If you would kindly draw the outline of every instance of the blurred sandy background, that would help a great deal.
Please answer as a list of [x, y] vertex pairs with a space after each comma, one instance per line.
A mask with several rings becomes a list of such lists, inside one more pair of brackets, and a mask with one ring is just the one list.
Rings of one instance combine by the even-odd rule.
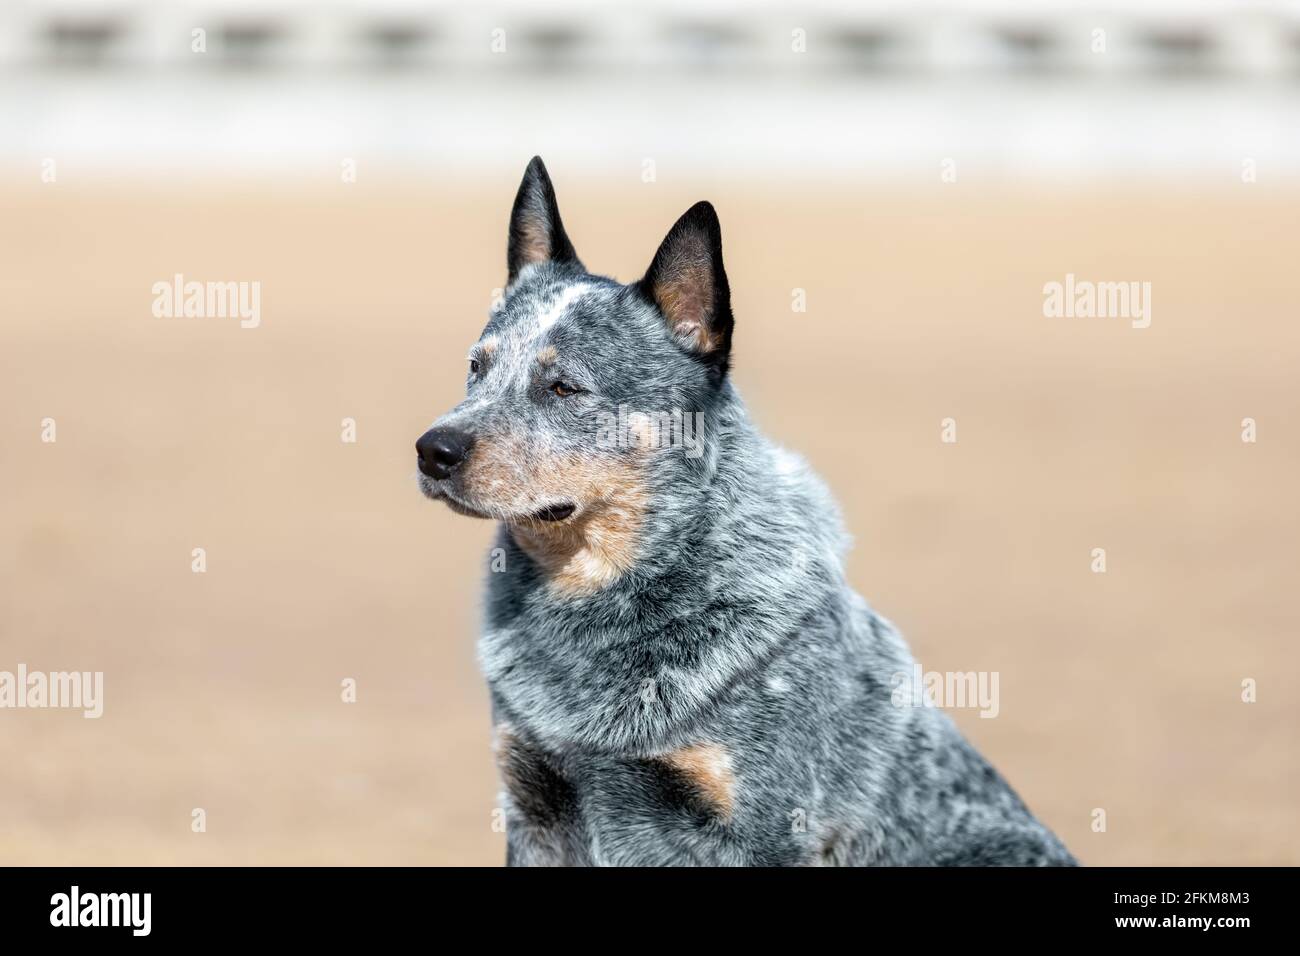
[[[1236, 169], [1160, 175], [938, 177], [938, 158], [918, 171], [856, 178], [798, 162], [718, 157], [643, 183], [636, 146], [610, 160], [591, 146], [506, 135], [483, 170], [380, 162], [348, 185], [327, 172], [144, 175], [121, 155], [91, 176], [66, 165], [56, 186], [39, 181], [39, 151], [8, 157], [0, 198], [0, 669], [103, 670], [106, 713], [97, 722], [66, 711], [0, 711], [0, 864], [325, 863], [500, 864], [486, 695], [473, 658], [480, 578], [491, 529], [424, 500], [415, 489], [413, 440], [462, 394], [464, 357], [504, 276], [505, 225], [518, 176], [534, 150], [549, 162], [569, 233], [589, 267], [628, 280], [640, 275], [675, 216], [700, 197], [720, 209], [737, 318], [735, 375], [757, 419], [774, 439], [807, 455], [837, 494], [857, 544], [848, 562], [852, 584], [903, 629], [926, 669], [1000, 672], [1000, 716], [954, 716], [1039, 814], [1087, 864], [1300, 864], [1296, 562], [1300, 465], [1300, 295], [1295, 284], [1300, 184], [1277, 175], [1243, 185]], [[157, 319], [150, 312], [152, 284], [181, 272], [189, 279], [261, 281], [262, 327], [243, 331], [234, 319]], [[1152, 282], [1153, 321], [1044, 318], [1042, 285], [1065, 278]], [[940, 421], [956, 418], [958, 443], [940, 443]], [[1258, 443], [1240, 441], [1242, 418], [1258, 420]], [[1240, 702], [1242, 679], [1258, 680], [1258, 703]], [[1089, 570], [1094, 547], [1107, 549], [1107, 574]], [[57, 420], [57, 443], [39, 441], [43, 418]], [[207, 811], [207, 833], [190, 832], [191, 809]], [[194, 547], [207, 549], [207, 573], [190, 572]], [[340, 441], [341, 419], [356, 419], [357, 443]], [[358, 681], [357, 703], [340, 701], [342, 679]], [[792, 289], [806, 289], [807, 313], [791, 312]], [[1107, 811], [1107, 832], [1091, 832], [1093, 808]]]

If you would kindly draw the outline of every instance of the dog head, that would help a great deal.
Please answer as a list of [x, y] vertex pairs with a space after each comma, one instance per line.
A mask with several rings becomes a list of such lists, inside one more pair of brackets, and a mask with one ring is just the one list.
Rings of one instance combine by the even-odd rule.
[[506, 292], [468, 356], [467, 398], [435, 423], [416, 443], [421, 489], [463, 515], [503, 520], [539, 552], [568, 553], [576, 543], [633, 535], [654, 504], [655, 489], [674, 472], [690, 474], [707, 426], [705, 419], [724, 385], [729, 367], [733, 323], [718, 220], [710, 203], [697, 203], [669, 230], [642, 279], [628, 285], [587, 272], [562, 225], [553, 185], [540, 158], [532, 159], [514, 201], [509, 230]]

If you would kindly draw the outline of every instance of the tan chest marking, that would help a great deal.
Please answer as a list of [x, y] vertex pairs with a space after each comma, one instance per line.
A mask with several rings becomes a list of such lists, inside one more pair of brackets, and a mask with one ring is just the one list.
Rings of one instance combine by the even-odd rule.
[[730, 818], [734, 810], [736, 791], [736, 782], [730, 754], [722, 745], [714, 743], [702, 743], [688, 746], [661, 756], [659, 760], [671, 767], [693, 786], [700, 795], [717, 810], [718, 814], [725, 820]]

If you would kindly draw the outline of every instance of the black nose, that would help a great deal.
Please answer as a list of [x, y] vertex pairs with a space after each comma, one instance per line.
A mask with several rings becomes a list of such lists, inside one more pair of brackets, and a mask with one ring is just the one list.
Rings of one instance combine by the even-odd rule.
[[467, 458], [474, 444], [473, 435], [451, 428], [433, 428], [426, 432], [416, 443], [419, 470], [425, 475], [435, 479], [444, 479]]

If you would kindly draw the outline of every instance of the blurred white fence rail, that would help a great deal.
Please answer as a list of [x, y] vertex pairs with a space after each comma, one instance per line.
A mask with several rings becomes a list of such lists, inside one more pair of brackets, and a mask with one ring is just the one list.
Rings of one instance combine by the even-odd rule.
[[968, 72], [1110, 72], [1300, 76], [1300, 3], [1283, 0], [1148, 0], [1103, 3], [991, 0], [905, 0], [772, 4], [727, 0], [614, 4], [587, 0], [497, 3], [429, 0], [9, 0], [0, 5], [0, 66], [200, 69], [225, 68], [294, 69], [343, 66], [375, 69], [573, 71], [668, 67], [683, 70], [823, 71], [853, 75]]
[[542, 0], [504, 3], [433, 0], [0, 0], [0, 165], [28, 177], [56, 158], [63, 173], [168, 177], [175, 174], [333, 176], [346, 158], [366, 169], [510, 171], [536, 151], [572, 168], [640, 177], [651, 162], [663, 176], [822, 175], [932, 184], [943, 170], [957, 170], [962, 183], [998, 176], [1074, 180], [1087, 177], [1193, 175], [1240, 183], [1246, 169], [1262, 183], [1300, 177], [1300, 0], [1136, 0], [1093, 4], [1059, 0], [900, 0], [777, 5], [760, 2]]

